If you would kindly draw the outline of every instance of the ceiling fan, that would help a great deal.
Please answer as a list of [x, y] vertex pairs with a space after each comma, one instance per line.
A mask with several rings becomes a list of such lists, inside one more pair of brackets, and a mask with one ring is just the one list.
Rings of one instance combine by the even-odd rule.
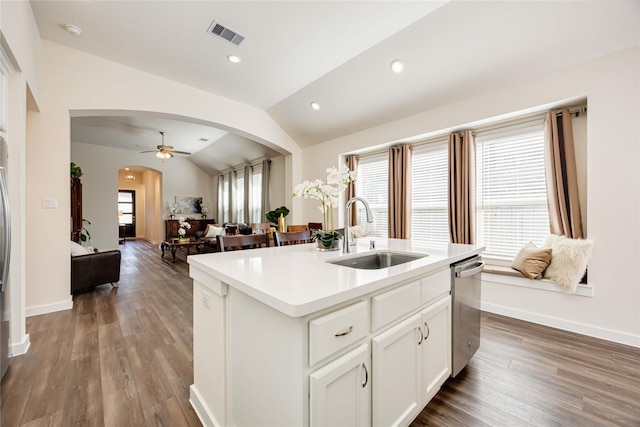
[[143, 151], [140, 153], [148, 153], [155, 152], [157, 157], [163, 160], [173, 157], [173, 154], [178, 154], [191, 155], [191, 153], [183, 151], [175, 150], [173, 146], [167, 145], [164, 144], [164, 132], [160, 131], [162, 138], [162, 144], [157, 146], [156, 150]]

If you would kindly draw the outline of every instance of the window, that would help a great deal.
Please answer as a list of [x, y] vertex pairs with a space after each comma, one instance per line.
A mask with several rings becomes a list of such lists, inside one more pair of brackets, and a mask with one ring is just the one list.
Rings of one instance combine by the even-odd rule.
[[229, 180], [230, 174], [225, 174], [220, 176], [221, 183], [219, 184], [219, 188], [218, 203], [221, 208], [221, 217], [218, 221], [221, 223], [225, 223], [230, 221], [229, 212]]
[[414, 146], [412, 160], [412, 198], [411, 239], [422, 243], [435, 244], [445, 244], [449, 242], [448, 219], [448, 159], [447, 140], [438, 142]]
[[549, 232], [549, 223], [546, 196], [543, 124], [541, 120], [538, 124], [525, 126], [521, 125], [480, 133], [476, 136], [477, 150], [477, 227], [478, 243], [486, 246], [485, 255], [511, 258], [515, 256], [521, 247], [531, 240], [539, 246]]
[[250, 202], [251, 210], [250, 220], [255, 223], [264, 222], [261, 216], [262, 190], [262, 165], [257, 165], [252, 167], [251, 188]]
[[388, 233], [388, 155], [386, 151], [367, 155], [360, 156], [357, 170], [358, 174], [356, 182], [356, 195], [360, 196], [367, 200], [373, 215], [374, 222], [367, 225], [366, 218], [366, 212], [364, 206], [360, 203], [356, 203], [352, 206], [358, 208], [358, 224], [366, 224], [372, 236], [381, 237], [387, 237]]
[[244, 169], [235, 172], [235, 189], [233, 204], [234, 202], [235, 222], [244, 222], [244, 205], [245, 193], [244, 186], [245, 184]]

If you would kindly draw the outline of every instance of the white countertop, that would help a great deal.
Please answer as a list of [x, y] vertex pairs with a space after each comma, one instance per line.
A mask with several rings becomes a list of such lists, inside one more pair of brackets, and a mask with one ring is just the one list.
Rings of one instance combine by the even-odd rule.
[[197, 269], [291, 317], [301, 317], [363, 295], [383, 289], [388, 286], [447, 267], [452, 263], [468, 258], [481, 252], [484, 248], [474, 245], [450, 244], [444, 247], [430, 247], [407, 240], [375, 238], [376, 251], [395, 251], [427, 254], [429, 256], [403, 264], [377, 270], [365, 270], [331, 264], [325, 261], [360, 255], [370, 251], [368, 238], [356, 239], [357, 245], [351, 247], [351, 254], [342, 254], [342, 251], [320, 252], [315, 249], [315, 244], [309, 244], [194, 255], [187, 258], [191, 271]]

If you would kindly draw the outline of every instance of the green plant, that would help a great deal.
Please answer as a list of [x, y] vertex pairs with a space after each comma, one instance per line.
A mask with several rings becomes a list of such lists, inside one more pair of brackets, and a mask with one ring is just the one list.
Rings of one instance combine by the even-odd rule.
[[83, 174], [83, 173], [80, 167], [78, 166], [73, 162], [71, 162], [70, 165], [70, 172], [71, 178], [77, 178], [79, 179]]
[[270, 211], [269, 211], [265, 214], [266, 218], [270, 223], [278, 225], [278, 219], [281, 213], [285, 218], [287, 216], [290, 211], [284, 206], [282, 206], [274, 210]]
[[[73, 240], [77, 242], [88, 242], [91, 238], [90, 233], [87, 228], [83, 227], [80, 228], [73, 232]], [[91, 225], [91, 222], [85, 219], [81, 219], [84, 224], [85, 222], [89, 225]]]

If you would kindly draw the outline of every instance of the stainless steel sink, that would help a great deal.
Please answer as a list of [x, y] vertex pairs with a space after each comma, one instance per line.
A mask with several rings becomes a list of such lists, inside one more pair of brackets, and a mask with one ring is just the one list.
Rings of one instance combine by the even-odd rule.
[[427, 254], [405, 253], [383, 251], [381, 252], [370, 252], [362, 255], [341, 259], [332, 260], [326, 261], [329, 263], [359, 269], [381, 269], [410, 262], [427, 256]]

